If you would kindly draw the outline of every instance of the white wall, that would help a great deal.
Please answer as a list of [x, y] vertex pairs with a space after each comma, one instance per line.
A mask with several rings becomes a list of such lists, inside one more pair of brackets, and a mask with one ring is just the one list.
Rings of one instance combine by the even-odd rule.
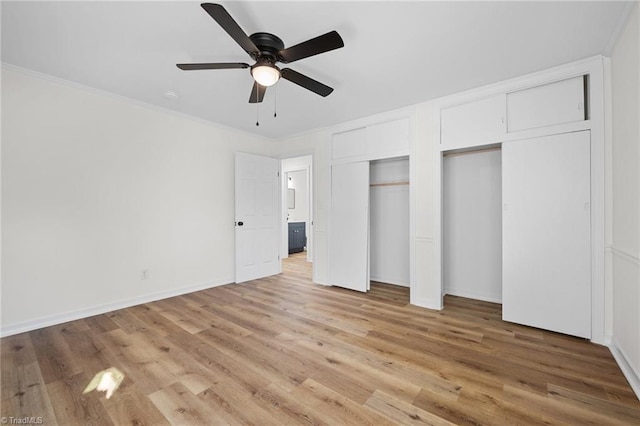
[[[372, 185], [370, 191], [370, 280], [410, 287], [410, 256], [409, 221], [410, 216], [409, 179], [409, 158], [404, 158], [390, 160], [372, 161], [370, 167], [370, 181]], [[381, 186], [375, 184], [401, 183], [401, 185]]]
[[501, 151], [490, 151], [470, 152], [444, 157], [443, 164], [443, 284], [445, 293], [448, 294], [501, 303], [502, 299], [502, 220], [501, 197]]
[[611, 241], [613, 294], [613, 324], [612, 349], [632, 385], [640, 398], [640, 123], [640, 34], [639, 30], [640, 12], [640, 5], [635, 4], [623, 33], [615, 46], [611, 61], [613, 126], [612, 147], [612, 235], [607, 239]]
[[286, 174], [289, 179], [288, 189], [295, 189], [295, 209], [288, 209], [289, 218], [289, 222], [307, 222], [309, 219], [309, 212], [307, 198], [308, 197], [307, 190], [307, 170], [291, 171]]
[[[274, 145], [261, 138], [148, 107], [106, 94], [67, 85], [8, 69], [2, 71], [2, 333], [8, 334], [187, 291], [232, 282], [234, 278], [234, 172], [234, 151], [268, 154]], [[149, 280], [141, 280], [142, 269], [149, 269]]]

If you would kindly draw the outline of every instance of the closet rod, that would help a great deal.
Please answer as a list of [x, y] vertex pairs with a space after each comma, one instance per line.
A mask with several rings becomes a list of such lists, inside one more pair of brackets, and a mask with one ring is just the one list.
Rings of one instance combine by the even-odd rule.
[[409, 185], [409, 181], [404, 181], [402, 182], [394, 182], [382, 183], [378, 183], [370, 184], [370, 187], [374, 187], [391, 186], [396, 186]]
[[474, 150], [470, 150], [457, 152], [451, 152], [445, 153], [444, 152], [443, 157], [448, 157], [465, 155], [470, 154], [481, 153], [486, 152], [497, 151], [501, 150], [501, 147], [490, 147], [492, 148], [487, 148]]

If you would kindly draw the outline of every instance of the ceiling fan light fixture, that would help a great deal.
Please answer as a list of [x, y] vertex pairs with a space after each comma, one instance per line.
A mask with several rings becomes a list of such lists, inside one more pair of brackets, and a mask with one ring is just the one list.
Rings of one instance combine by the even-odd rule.
[[274, 65], [262, 63], [258, 64], [251, 68], [251, 73], [255, 81], [262, 86], [267, 87], [274, 85], [278, 81], [280, 77], [280, 70]]

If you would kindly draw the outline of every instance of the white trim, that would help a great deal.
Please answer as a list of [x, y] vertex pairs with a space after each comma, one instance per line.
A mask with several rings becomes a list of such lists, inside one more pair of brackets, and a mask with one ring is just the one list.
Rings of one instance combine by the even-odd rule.
[[626, 3], [620, 17], [615, 29], [612, 33], [608, 42], [604, 50], [603, 54], [607, 56], [611, 56], [619, 39], [622, 34], [625, 27], [631, 15], [632, 8], [637, 2], [637, 0]]
[[433, 310], [442, 310], [442, 304], [436, 298], [435, 300], [430, 298], [417, 298], [415, 297], [411, 299], [411, 304], [420, 307]]
[[433, 108], [433, 133], [432, 138], [434, 142], [433, 169], [434, 169], [433, 180], [433, 233], [432, 241], [433, 245], [433, 286], [431, 298], [438, 303], [433, 308], [440, 310], [444, 308], [444, 301], [443, 270], [442, 266], [443, 258], [442, 217], [443, 207], [444, 206], [442, 186], [443, 178], [443, 157], [442, 153], [438, 152], [441, 138], [441, 108], [436, 104]]
[[[346, 122], [333, 126], [328, 129], [328, 133], [330, 140], [333, 135], [370, 126], [398, 120], [400, 119], [409, 117], [411, 121], [411, 116], [415, 114], [415, 105], [409, 107], [405, 107], [373, 115]], [[331, 158], [331, 151], [328, 151], [328, 157]]]
[[369, 154], [365, 154], [360, 156], [354, 157], [343, 158], [331, 160], [332, 165], [346, 164], [360, 162], [368, 162], [380, 160], [389, 159], [400, 157], [411, 157], [411, 148], [404, 150], [390, 151], [381, 153]]
[[605, 271], [605, 256], [604, 252], [605, 242], [605, 146], [606, 137], [605, 128], [606, 101], [605, 61], [603, 56], [594, 58], [593, 63], [588, 69], [589, 77], [589, 85], [588, 92], [589, 96], [591, 132], [591, 200], [592, 209], [591, 214], [591, 246], [592, 268], [592, 318], [591, 341], [603, 345], [605, 341], [606, 304]]
[[332, 166], [331, 168], [331, 154], [332, 140], [333, 134], [328, 128], [324, 136], [324, 163], [322, 166], [325, 172], [324, 181], [325, 179], [324, 196], [324, 238], [325, 244], [323, 256], [325, 262], [324, 267], [324, 280], [318, 280], [317, 276], [314, 272], [314, 282], [320, 282], [325, 285], [330, 286], [329, 274], [331, 266], [329, 259], [329, 252], [331, 233], [330, 213], [332, 205], [331, 198]]
[[640, 377], [634, 370], [624, 353], [619, 347], [614, 338], [609, 346], [610, 351], [625, 377], [639, 400], [640, 400]]
[[614, 255], [636, 266], [640, 266], [640, 258], [638, 254], [633, 254], [624, 250], [619, 249], [614, 247], [606, 247], [605, 250], [610, 252]]
[[[567, 123], [556, 125], [519, 131], [515, 132], [505, 133], [497, 143], [506, 143], [514, 141], [536, 138], [536, 137], [556, 135], [567, 133], [583, 131], [592, 129], [593, 125], [591, 119], [572, 123]], [[473, 143], [450, 146], [440, 145], [440, 150], [444, 153], [454, 152], [469, 149], [471, 152], [472, 148], [484, 149], [484, 147], [494, 147], [496, 143], [493, 142], [489, 144], [477, 144]]]
[[0, 67], [12, 71], [50, 82], [55, 83], [97, 95], [117, 100], [140, 107], [206, 125], [229, 132], [242, 134], [269, 142], [276, 142], [282, 138], [270, 138], [260, 134], [249, 132], [191, 115], [124, 96], [115, 93], [74, 82], [57, 77], [4, 62], [0, 62]]
[[445, 108], [497, 95], [501, 93], [507, 93], [534, 87], [586, 74], [592, 71], [594, 64], [599, 64], [604, 57], [600, 55], [596, 55], [588, 58], [554, 67], [548, 69], [502, 81], [462, 92], [446, 96], [429, 101], [434, 102], [437, 110], [438, 124], [440, 115], [438, 110]]
[[410, 283], [402, 281], [371, 275], [370, 277], [370, 281], [384, 284], [388, 284], [408, 288], [410, 288]]
[[604, 289], [604, 344], [609, 345], [613, 331], [613, 279], [612, 256], [611, 251], [606, 249], [612, 247], [613, 225], [613, 129], [612, 124], [613, 120], [612, 97], [611, 62], [609, 58], [603, 58], [604, 94], [604, 168], [605, 172], [604, 179], [604, 234], [605, 238]]
[[[325, 276], [326, 278], [328, 275], [327, 267], [328, 263], [328, 254], [326, 249], [327, 241], [327, 232], [323, 231], [314, 230], [314, 240], [316, 243], [313, 249], [315, 253], [314, 256], [317, 260], [317, 254], [318, 246], [317, 241], [321, 240], [321, 239], [325, 241], [325, 247], [324, 254], [325, 261], [324, 270], [326, 271]], [[312, 265], [312, 279], [313, 283], [322, 285], [329, 286], [328, 282], [326, 280], [321, 280], [318, 276], [320, 273], [320, 269], [317, 261], [314, 261]], [[320, 266], [322, 266], [322, 262], [320, 262]]]
[[434, 238], [432, 237], [415, 237], [416, 241], [426, 242], [428, 243], [432, 243], [434, 242]]
[[3, 325], [0, 331], [0, 337], [5, 337], [71, 321], [82, 319], [101, 314], [138, 305], [182, 295], [233, 283], [233, 277], [220, 280], [200, 283], [185, 287], [132, 298], [116, 302], [107, 303], [60, 314], [53, 315], [32, 320], [24, 321], [7, 326]]
[[453, 296], [466, 298], [483, 301], [500, 304], [502, 304], [502, 298], [496, 298], [488, 297], [467, 292], [463, 290], [459, 291], [455, 289], [449, 289], [445, 291], [444, 295], [449, 295]]
[[416, 245], [418, 239], [416, 228], [416, 221], [417, 213], [416, 209], [417, 183], [416, 155], [417, 113], [417, 106], [413, 106], [409, 116], [410, 123], [409, 138], [410, 138], [409, 145], [409, 299], [411, 304], [415, 304], [412, 295], [417, 295], [417, 268]]

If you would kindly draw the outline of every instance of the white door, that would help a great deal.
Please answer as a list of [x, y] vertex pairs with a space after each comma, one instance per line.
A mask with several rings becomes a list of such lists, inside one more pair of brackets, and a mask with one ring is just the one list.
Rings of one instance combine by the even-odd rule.
[[236, 152], [235, 164], [235, 282], [239, 283], [276, 274], [281, 271], [281, 265], [279, 257], [279, 242], [278, 238], [279, 228], [279, 161], [271, 158]]
[[509, 321], [586, 338], [591, 337], [591, 270], [590, 247], [590, 132], [585, 131], [504, 143], [502, 149], [503, 210], [503, 319]]
[[366, 292], [369, 285], [369, 162], [360, 162], [332, 166], [331, 173], [331, 200], [330, 223], [329, 256], [329, 284], [359, 291]]

